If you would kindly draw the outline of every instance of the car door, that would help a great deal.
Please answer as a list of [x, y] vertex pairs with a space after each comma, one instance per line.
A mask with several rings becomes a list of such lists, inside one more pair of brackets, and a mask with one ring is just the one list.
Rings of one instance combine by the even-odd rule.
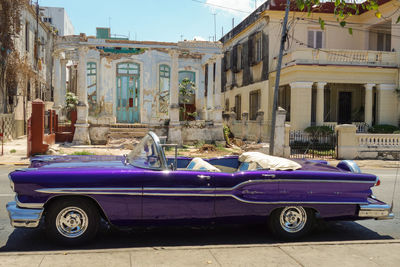
[[215, 208], [216, 217], [258, 216], [263, 216], [268, 214], [269, 212], [268, 206], [279, 201], [279, 183], [276, 177], [275, 172], [262, 170], [264, 171], [241, 171], [233, 173], [229, 179], [222, 177], [216, 177], [215, 182], [216, 189], [215, 192], [216, 197]]
[[208, 219], [214, 217], [214, 206], [215, 198], [214, 193], [215, 189], [213, 181], [215, 179], [216, 173], [200, 171], [163, 171], [158, 173], [156, 178], [143, 181], [143, 207], [142, 212], [144, 220], [165, 220]]

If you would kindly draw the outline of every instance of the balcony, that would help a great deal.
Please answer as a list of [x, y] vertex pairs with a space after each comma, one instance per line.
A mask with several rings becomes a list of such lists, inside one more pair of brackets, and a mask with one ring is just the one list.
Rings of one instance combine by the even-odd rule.
[[[398, 59], [398, 54], [394, 52], [373, 51], [367, 50], [355, 50], [333, 49], [320, 49], [302, 48], [286, 53], [283, 58], [282, 64], [282, 68], [294, 65], [335, 65], [358, 66], [381, 67], [397, 68], [399, 64]], [[274, 68], [277, 64], [277, 58], [274, 58]]]

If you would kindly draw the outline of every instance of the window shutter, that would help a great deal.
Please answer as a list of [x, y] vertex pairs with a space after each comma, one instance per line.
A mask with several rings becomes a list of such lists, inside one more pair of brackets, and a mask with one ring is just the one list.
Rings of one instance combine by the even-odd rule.
[[263, 50], [262, 48], [263, 56], [263, 65], [262, 76], [262, 80], [268, 80], [269, 74], [269, 36], [265, 34], [262, 34], [263, 42]]
[[223, 70], [226, 71], [228, 70], [228, 66], [227, 61], [228, 52], [226, 52], [228, 51], [224, 52], [223, 65]]
[[235, 52], [234, 53], [235, 49], [236, 48], [233, 48], [230, 54], [230, 68], [233, 72], [234, 70], [235, 63], [234, 65], [235, 54], [234, 56]]
[[322, 44], [323, 40], [322, 41], [323, 33], [322, 31], [316, 31], [316, 47], [314, 48], [320, 49], [318, 48], [322, 48]]
[[238, 46], [236, 44], [233, 48], [232, 53], [233, 54], [232, 59], [233, 57], [232, 61], [231, 68], [233, 71], [234, 72], [238, 72], [237, 67]]
[[314, 48], [314, 31], [308, 31], [308, 39], [307, 44], [309, 48]]
[[251, 66], [253, 64], [254, 60], [254, 53], [253, 55], [254, 47], [254, 35], [250, 35], [252, 36], [249, 36], [248, 45], [248, 51], [249, 65]]

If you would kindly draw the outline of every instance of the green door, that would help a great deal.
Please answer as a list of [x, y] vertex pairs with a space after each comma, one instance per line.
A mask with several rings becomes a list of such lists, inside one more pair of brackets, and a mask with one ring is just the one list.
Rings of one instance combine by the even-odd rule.
[[117, 122], [122, 123], [140, 123], [140, 76], [139, 65], [134, 63], [122, 63], [117, 65], [117, 118]]

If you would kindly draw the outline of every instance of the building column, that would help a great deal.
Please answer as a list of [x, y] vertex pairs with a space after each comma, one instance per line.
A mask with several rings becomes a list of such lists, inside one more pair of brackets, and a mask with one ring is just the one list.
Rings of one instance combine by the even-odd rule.
[[60, 62], [61, 71], [60, 80], [60, 97], [59, 95], [61, 107], [64, 107], [65, 105], [66, 86], [67, 75], [66, 70], [66, 65], [68, 61], [64, 59], [63, 58]]
[[182, 139], [181, 127], [179, 117], [179, 110], [180, 112], [179, 102], [179, 52], [173, 49], [170, 53], [172, 63], [171, 66], [170, 94], [169, 118], [170, 118], [168, 137], [168, 141], [171, 143], [183, 144]]
[[375, 84], [364, 84], [365, 90], [365, 106], [364, 110], [365, 116], [365, 123], [369, 125], [370, 126], [372, 126], [372, 122], [373, 106], [373, 86], [374, 88]]
[[393, 125], [397, 126], [398, 122], [397, 113], [397, 94], [395, 90], [396, 88], [396, 84], [377, 84], [376, 86], [378, 95], [377, 98], [377, 124], [386, 124]]
[[316, 107], [316, 122], [317, 126], [322, 126], [324, 123], [324, 89], [327, 83], [325, 82], [318, 82], [317, 84], [317, 88]]
[[214, 122], [222, 125], [223, 120], [222, 115], [223, 107], [221, 101], [222, 97], [221, 88], [221, 75], [222, 61], [223, 55], [217, 55], [216, 58], [216, 70], [215, 85], [214, 106], [214, 114], [213, 118]]
[[291, 111], [290, 109], [291, 117], [291, 130], [303, 130], [311, 125], [311, 119], [312, 97], [312, 88], [313, 82], [290, 82], [291, 92]]
[[208, 79], [207, 90], [206, 109], [206, 120], [212, 120], [213, 106], [213, 61], [209, 61], [207, 62], [208, 70]]
[[88, 48], [81, 45], [78, 50], [79, 57], [77, 77], [77, 94], [79, 102], [77, 106], [77, 121], [75, 125], [76, 128], [73, 140], [73, 144], [83, 145], [90, 144], [89, 132], [88, 115], [87, 92], [87, 59], [86, 59]]
[[56, 53], [58, 54], [54, 54], [54, 108], [58, 114], [61, 107], [61, 61], [60, 54]]

